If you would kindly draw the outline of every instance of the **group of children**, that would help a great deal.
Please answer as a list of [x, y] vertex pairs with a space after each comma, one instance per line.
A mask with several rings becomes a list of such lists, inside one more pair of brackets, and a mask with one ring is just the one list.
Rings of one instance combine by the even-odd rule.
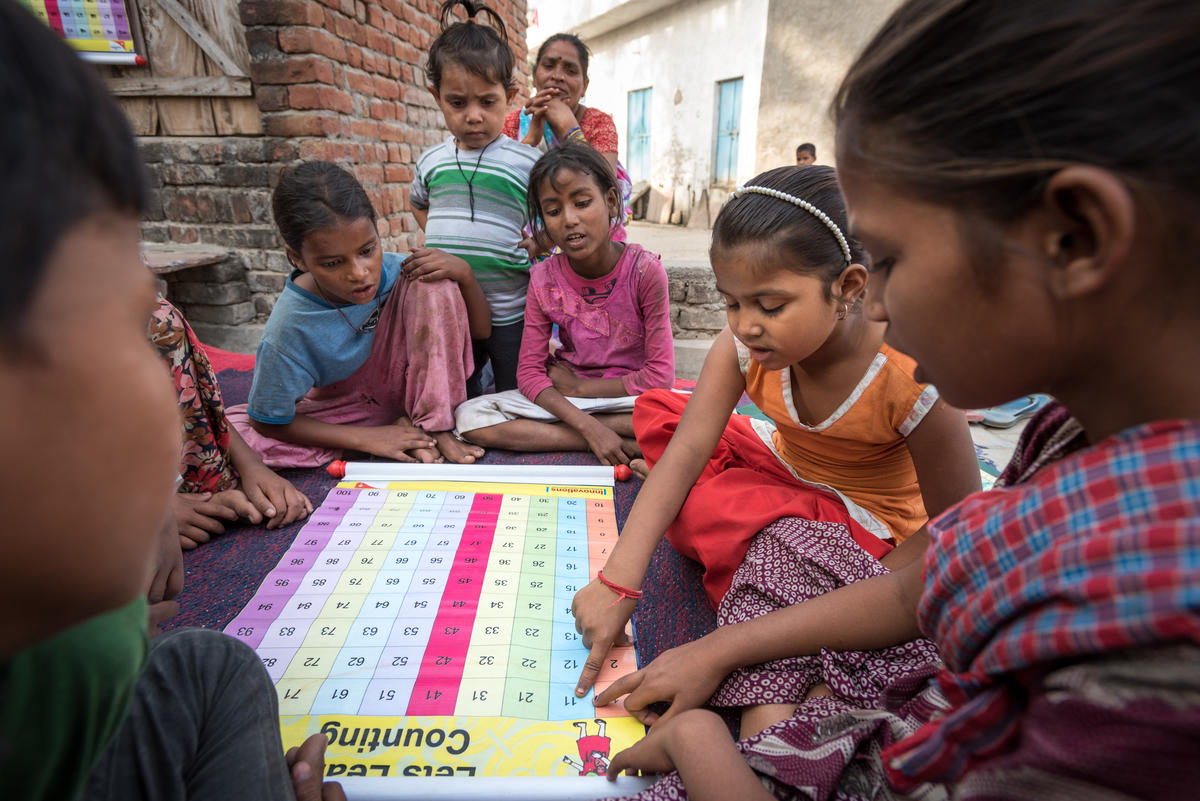
[[[1200, 346], [1196, 283], [1186, 263], [1195, 235], [1200, 11], [1182, 0], [1081, 0], [1028, 10], [998, 1], [908, 0], [851, 67], [836, 100], [838, 166], [773, 169], [733, 192], [714, 224], [711, 264], [729, 316], [691, 396], [675, 392], [665, 272], [656, 257], [611, 235], [622, 209], [618, 182], [604, 157], [570, 141], [542, 155], [500, 134], [515, 88], [502, 23], [478, 24], [470, 0], [447, 1], [427, 75], [452, 137], [421, 155], [412, 196], [427, 244], [406, 257], [383, 252], [369, 198], [348, 171], [322, 162], [291, 168], [277, 185], [272, 208], [293, 271], [266, 328], [247, 406], [223, 411], [213, 376], [186, 322], [152, 295], [137, 258], [137, 223], [146, 203], [136, 148], [118, 109], [61, 43], [11, 0], [0, 0], [0, 98], [15, 120], [2, 133], [0, 241], [12, 258], [0, 320], [0, 385], [13, 407], [0, 423], [8, 460], [5, 507], [17, 516], [3, 550], [6, 621], [0, 641], [0, 780], [22, 798], [342, 798], [322, 777], [323, 735], [282, 754], [274, 691], [252, 651], [216, 632], [175, 631], [146, 645], [147, 600], [168, 608], [179, 583], [177, 541], [194, 546], [237, 517], [284, 526], [312, 508], [271, 466], [320, 464], [349, 449], [398, 460], [473, 462], [486, 448], [589, 449], [605, 464], [634, 463], [646, 478], [616, 548], [571, 606], [590, 653], [576, 692], [587, 693], [610, 646], [621, 642], [661, 537], [704, 566], [704, 587], [721, 623], [711, 635], [667, 652], [602, 693], [651, 726], [645, 740], [613, 758], [608, 772], [669, 773], [644, 798], [876, 797], [892, 791], [930, 798], [1181, 798], [1194, 791], [1200, 732], [1200, 584], [1200, 386], [1185, 366]], [[1039, 390], [1061, 399], [1034, 420], [996, 491], [983, 493], [962, 412]], [[559, 250], [529, 266], [527, 222]], [[165, 357], [184, 411], [185, 455], [163, 372]], [[773, 422], [730, 415], [744, 392]], [[741, 714], [737, 740], [706, 705]], [[70, 508], [58, 497], [62, 467], [72, 465]], [[472, 19], [450, 23], [459, 4]]]
[[[420, 155], [410, 197], [426, 243], [406, 257], [383, 251], [370, 201], [351, 174], [331, 163], [307, 163], [286, 171], [273, 195], [273, 212], [294, 271], [271, 315], [258, 350], [248, 405], [229, 410], [232, 424], [269, 466], [317, 466], [351, 450], [403, 461], [470, 463], [483, 456], [483, 446], [523, 450], [591, 449], [605, 464], [627, 463], [638, 454], [630, 417], [634, 396], [647, 389], [672, 386], [674, 370], [665, 272], [658, 258], [635, 245], [615, 242], [611, 232], [620, 218], [620, 192], [607, 161], [587, 145], [568, 142], [544, 154], [501, 133], [515, 91], [514, 60], [500, 20], [491, 10], [462, 0], [442, 4], [443, 31], [431, 45], [425, 72], [451, 137]], [[558, 249], [556, 255], [531, 266], [525, 233], [527, 223]], [[461, 4], [471, 19], [453, 22], [453, 14]], [[474, 21], [479, 13], [491, 16], [491, 26]]]

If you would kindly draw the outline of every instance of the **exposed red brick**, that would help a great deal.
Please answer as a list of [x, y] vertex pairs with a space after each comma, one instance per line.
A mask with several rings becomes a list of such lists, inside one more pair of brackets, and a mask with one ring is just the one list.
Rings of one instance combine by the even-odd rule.
[[242, 22], [246, 25], [320, 25], [323, 17], [321, 9], [308, 0], [242, 0], [237, 4]]
[[285, 58], [255, 61], [251, 66], [251, 76], [256, 84], [326, 83], [332, 84], [334, 80], [334, 66], [326, 59], [315, 56], [293, 56]]
[[336, 119], [313, 112], [291, 112], [265, 116], [263, 121], [264, 131], [268, 136], [293, 137], [299, 137], [326, 136], [337, 132], [340, 127]]

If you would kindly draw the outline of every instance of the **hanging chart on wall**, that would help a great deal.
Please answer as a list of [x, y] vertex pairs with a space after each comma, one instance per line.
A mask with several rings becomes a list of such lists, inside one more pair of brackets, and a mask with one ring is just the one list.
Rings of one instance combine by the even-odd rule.
[[124, 0], [18, 0], [32, 10], [34, 14], [53, 29], [87, 60], [112, 64], [144, 65], [145, 58], [136, 53], [129, 15]]

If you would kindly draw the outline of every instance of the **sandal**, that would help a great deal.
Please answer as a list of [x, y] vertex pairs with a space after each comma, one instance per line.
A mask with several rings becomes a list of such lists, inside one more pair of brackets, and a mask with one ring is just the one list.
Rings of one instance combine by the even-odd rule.
[[1051, 401], [1050, 396], [1042, 394], [1034, 394], [1025, 396], [1001, 405], [977, 411], [983, 425], [994, 428], [1008, 428], [1013, 426], [1018, 422], [1030, 417]]

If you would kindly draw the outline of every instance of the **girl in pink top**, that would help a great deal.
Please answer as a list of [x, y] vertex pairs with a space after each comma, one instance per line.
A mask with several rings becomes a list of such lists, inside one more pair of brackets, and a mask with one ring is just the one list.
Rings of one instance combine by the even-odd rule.
[[[459, 406], [456, 415], [457, 434], [476, 444], [522, 451], [591, 450], [604, 465], [626, 464], [640, 455], [633, 433], [631, 413], [636, 396], [649, 389], [671, 387], [675, 377], [666, 273], [658, 258], [638, 245], [612, 241], [611, 229], [620, 212], [618, 184], [607, 162], [592, 147], [568, 143], [541, 157], [530, 174], [529, 215], [563, 252], [532, 267], [517, 377], [519, 390], [481, 396]], [[552, 337], [553, 327], [558, 326], [557, 342]]]

